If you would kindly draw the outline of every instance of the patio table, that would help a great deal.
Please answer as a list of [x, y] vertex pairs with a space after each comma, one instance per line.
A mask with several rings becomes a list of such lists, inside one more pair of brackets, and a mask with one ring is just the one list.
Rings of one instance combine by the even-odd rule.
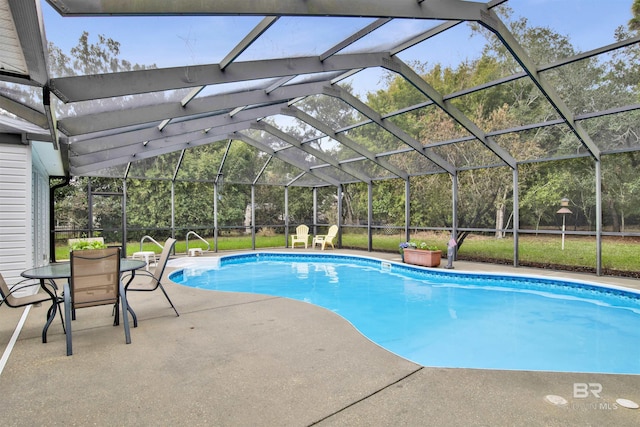
[[[21, 273], [22, 278], [39, 279], [41, 288], [48, 293], [51, 298], [53, 306], [51, 313], [46, 322], [42, 333], [42, 342], [46, 344], [47, 340], [46, 336], [49, 327], [56, 315], [59, 301], [57, 295], [53, 292], [45, 285], [45, 281], [49, 281], [53, 288], [57, 290], [57, 286], [54, 281], [56, 279], [70, 279], [71, 273], [70, 262], [61, 262], [47, 265], [26, 270]], [[146, 266], [146, 262], [142, 260], [135, 260], [122, 258], [120, 262], [120, 273], [131, 272], [131, 276], [127, 282], [127, 286], [135, 278], [135, 271]], [[135, 313], [128, 303], [128, 310], [135, 319]]]

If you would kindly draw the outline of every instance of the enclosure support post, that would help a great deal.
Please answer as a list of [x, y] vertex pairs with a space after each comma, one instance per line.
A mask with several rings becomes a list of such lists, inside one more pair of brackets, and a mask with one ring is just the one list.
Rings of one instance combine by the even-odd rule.
[[218, 195], [218, 179], [214, 183], [214, 197], [213, 204], [214, 226], [213, 235], [214, 241], [214, 252], [218, 253]]
[[218, 221], [218, 215], [217, 204], [218, 200], [221, 200], [221, 195], [223, 188], [223, 179], [224, 181], [223, 169], [233, 140], [229, 139], [223, 156], [221, 160], [216, 178], [214, 184], [214, 250], [217, 254], [218, 250], [218, 236], [219, 232]]
[[313, 194], [312, 192], [313, 200], [313, 235], [317, 235], [318, 212], [317, 205], [317, 187], [313, 187]]
[[[175, 167], [171, 181], [171, 211], [172, 220], [171, 230], [172, 236], [174, 239], [176, 235], [175, 224], [175, 184], [177, 177], [179, 171], [185, 155], [186, 149], [183, 149], [180, 154], [180, 156]], [[175, 254], [175, 247], [174, 252]]]
[[175, 231], [175, 182], [173, 179], [171, 182], [171, 235], [174, 239], [176, 234]]
[[255, 186], [253, 183], [251, 186], [251, 222], [252, 244], [252, 250], [256, 250], [256, 239], [255, 216]]
[[[458, 192], [458, 182], [457, 173], [452, 175], [451, 174], [452, 184], [452, 237], [458, 242]], [[455, 245], [455, 251], [454, 260], [457, 259], [457, 253], [459, 245]]]
[[339, 184], [337, 189], [337, 193], [338, 203], [337, 210], [338, 240], [338, 245], [340, 249], [342, 246], [342, 201], [343, 191], [342, 184]]
[[127, 208], [127, 187], [126, 178], [123, 178], [123, 189], [122, 194], [123, 192], [122, 207], [122, 253], [126, 259], [127, 253], [127, 214], [126, 216]]
[[368, 250], [370, 253], [373, 249], [372, 238], [373, 240], [372, 232], [373, 210], [372, 206], [373, 192], [373, 186], [372, 182], [368, 182], [368, 201], [367, 205], [368, 207], [368, 222], [367, 228], [368, 242]]
[[289, 216], [288, 209], [289, 205], [288, 200], [288, 193], [289, 187], [285, 185], [284, 190], [284, 198], [285, 220], [285, 228], [284, 232], [285, 238], [285, 248], [289, 247], [288, 243], [289, 241]]
[[602, 276], [602, 186], [601, 165], [601, 161], [598, 157], [594, 159], [595, 165], [595, 178], [596, 212], [596, 272], [597, 276]]
[[519, 195], [519, 175], [517, 166], [513, 170], [513, 263], [514, 267], [518, 267], [519, 263]]
[[410, 224], [410, 182], [408, 178], [405, 182], [405, 228], [404, 226], [405, 242], [410, 240], [409, 228]]
[[93, 234], [93, 196], [91, 183], [91, 179], [90, 177], [87, 181], [88, 206], [88, 227], [89, 237], [94, 237]]

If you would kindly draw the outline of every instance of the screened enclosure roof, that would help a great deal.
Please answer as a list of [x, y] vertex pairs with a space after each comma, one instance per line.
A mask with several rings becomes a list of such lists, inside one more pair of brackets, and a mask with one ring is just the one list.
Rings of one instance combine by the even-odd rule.
[[[0, 141], [20, 143], [39, 141], [33, 146], [47, 158], [51, 175], [145, 177], [161, 157], [165, 179], [182, 176], [181, 165], [197, 159], [202, 150], [221, 150], [224, 162], [203, 178], [214, 180], [234, 159], [230, 144], [244, 144], [258, 166], [253, 176], [224, 174], [231, 181], [283, 185], [325, 186], [438, 173], [456, 174], [460, 170], [487, 167], [516, 168], [519, 163], [582, 156], [598, 159], [603, 154], [640, 148], [638, 140], [615, 134], [614, 116], [636, 123], [637, 89], [629, 83], [624, 93], [611, 96], [606, 80], [619, 54], [637, 48], [638, 35], [618, 30], [631, 19], [631, 0], [608, 2], [605, 10], [597, 2], [569, 1], [495, 0], [487, 3], [451, 0], [356, 0], [339, 2], [328, 0], [218, 1], [0, 0]], [[533, 96], [526, 115], [514, 114], [512, 120], [498, 120], [502, 105], [495, 105], [487, 120], [467, 110], [475, 95], [520, 92], [525, 85]], [[439, 87], [425, 76], [436, 66], [453, 71], [481, 64], [489, 46], [507, 59], [503, 67], [451, 87]], [[68, 59], [83, 31], [118, 41], [117, 56], [100, 65], [88, 60], [81, 66]], [[558, 49], [538, 48], [510, 23], [516, 16], [539, 28], [536, 41]], [[558, 142], [537, 150], [523, 149], [523, 141], [545, 134]], [[401, 84], [409, 88], [387, 108], [381, 94]], [[87, 45], [87, 56], [96, 55], [90, 40]], [[585, 72], [599, 64], [601, 73]], [[556, 35], [568, 38], [569, 48]], [[428, 123], [414, 126], [423, 117]]]

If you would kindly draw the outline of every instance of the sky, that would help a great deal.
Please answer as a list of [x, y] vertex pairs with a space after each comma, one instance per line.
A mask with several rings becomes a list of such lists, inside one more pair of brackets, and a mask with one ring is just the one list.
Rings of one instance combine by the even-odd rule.
[[[260, 21], [260, 17], [99, 17], [94, 18], [76, 17], [62, 18], [43, 0], [46, 37], [67, 52], [76, 44], [83, 31], [88, 31], [94, 42], [99, 33], [121, 43], [121, 58], [136, 63], [161, 67], [217, 63]], [[563, 35], [567, 35], [580, 52], [614, 42], [614, 30], [621, 25], [625, 25], [631, 17], [631, 0], [509, 0], [507, 4], [513, 9], [515, 17], [526, 16], [531, 25], [549, 27]], [[263, 35], [260, 42], [246, 51], [238, 60], [264, 59], [264, 57], [313, 55], [321, 53], [330, 46], [366, 25], [370, 20], [359, 18], [339, 18], [329, 26], [324, 18], [282, 18]], [[438, 63], [454, 67], [462, 61], [478, 57], [484, 40], [477, 36], [470, 39], [470, 31], [466, 25], [459, 25], [453, 29], [399, 55], [405, 61], [417, 60], [431, 64]], [[385, 39], [402, 39], [408, 35], [433, 26], [438, 22], [415, 20], [396, 20], [370, 36]], [[367, 49], [367, 43], [362, 43], [349, 49]], [[373, 81], [377, 78], [370, 75], [369, 80]]]

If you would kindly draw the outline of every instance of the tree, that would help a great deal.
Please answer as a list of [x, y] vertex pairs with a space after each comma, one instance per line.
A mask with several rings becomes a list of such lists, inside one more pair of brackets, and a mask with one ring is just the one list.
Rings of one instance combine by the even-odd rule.
[[640, 215], [640, 207], [637, 202], [638, 194], [640, 194], [640, 178], [637, 173], [637, 170], [640, 165], [640, 154], [637, 152], [632, 152], [605, 156], [602, 161], [602, 187], [604, 211], [607, 215], [604, 219], [605, 223], [611, 226], [612, 230], [618, 232], [625, 232], [626, 218]]
[[521, 171], [526, 170], [527, 179], [523, 180], [520, 187], [522, 194], [520, 201], [520, 216], [521, 226], [529, 226], [533, 224], [536, 231], [540, 229], [541, 224], [553, 224], [555, 217], [555, 213], [558, 208], [560, 199], [568, 195], [568, 189], [566, 183], [571, 181], [571, 177], [570, 172], [557, 164], [545, 163], [528, 164], [521, 168]]
[[632, 12], [633, 16], [630, 20], [628, 24], [630, 30], [636, 31], [640, 30], [640, 0], [634, 0], [632, 6]]

